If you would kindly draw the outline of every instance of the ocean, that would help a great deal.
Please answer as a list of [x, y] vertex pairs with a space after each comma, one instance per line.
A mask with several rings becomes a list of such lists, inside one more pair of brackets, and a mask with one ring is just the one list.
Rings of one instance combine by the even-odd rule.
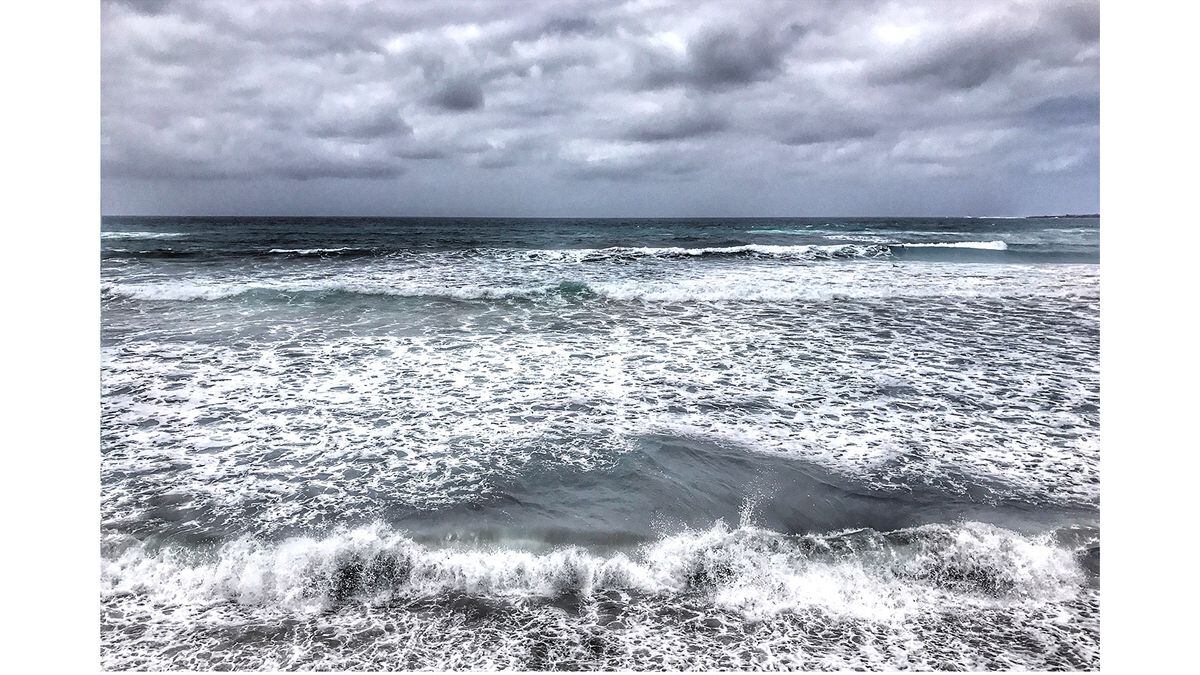
[[1097, 669], [1099, 665], [1099, 220], [1086, 218], [482, 219], [104, 217], [101, 230], [101, 663], [107, 669], [719, 669]]

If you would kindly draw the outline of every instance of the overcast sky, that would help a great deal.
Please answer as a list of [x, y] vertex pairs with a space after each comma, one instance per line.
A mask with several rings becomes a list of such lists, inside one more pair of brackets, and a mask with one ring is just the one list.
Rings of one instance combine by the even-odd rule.
[[589, 216], [1011, 215], [1098, 211], [1099, 11], [1094, 1], [722, 2], [707, 4], [685, 1], [497, 3], [244, 0], [167, 1], [112, 0], [102, 8], [102, 195], [105, 214], [287, 214]]

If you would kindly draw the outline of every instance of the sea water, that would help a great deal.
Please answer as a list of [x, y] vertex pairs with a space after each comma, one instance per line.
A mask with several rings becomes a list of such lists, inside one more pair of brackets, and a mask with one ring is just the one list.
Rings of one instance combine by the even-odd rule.
[[101, 641], [103, 666], [115, 669], [798, 669], [1096, 669], [1099, 662], [1098, 221], [1093, 219], [661, 219], [105, 218], [102, 227]]

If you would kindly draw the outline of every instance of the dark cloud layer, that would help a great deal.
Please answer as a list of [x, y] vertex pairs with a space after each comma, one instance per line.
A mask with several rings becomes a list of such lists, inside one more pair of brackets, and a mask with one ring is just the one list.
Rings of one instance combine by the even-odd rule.
[[459, 111], [472, 110], [483, 107], [483, 96], [482, 89], [479, 83], [467, 78], [450, 78], [442, 84], [432, 99], [434, 103], [446, 110]]
[[769, 215], [905, 213], [1013, 213], [1096, 210], [1098, 197], [1099, 17], [1097, 2], [992, 0], [958, 3], [920, 1], [698, 3], [679, 1], [513, 3], [425, 2], [355, 2], [110, 0], [102, 9], [102, 190], [105, 212], [468, 214], [472, 215]]
[[681, 109], [648, 114], [632, 121], [624, 137], [633, 141], [652, 143], [707, 135], [726, 129], [729, 124], [725, 118], [710, 111], [693, 109]]

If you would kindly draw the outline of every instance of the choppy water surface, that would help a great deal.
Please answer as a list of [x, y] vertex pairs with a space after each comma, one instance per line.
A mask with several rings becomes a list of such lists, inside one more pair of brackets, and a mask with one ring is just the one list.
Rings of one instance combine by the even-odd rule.
[[105, 218], [102, 230], [102, 665], [115, 669], [490, 669], [825, 669], [1094, 669], [1099, 666], [1098, 221], [1089, 219], [643, 220], [272, 219]]

